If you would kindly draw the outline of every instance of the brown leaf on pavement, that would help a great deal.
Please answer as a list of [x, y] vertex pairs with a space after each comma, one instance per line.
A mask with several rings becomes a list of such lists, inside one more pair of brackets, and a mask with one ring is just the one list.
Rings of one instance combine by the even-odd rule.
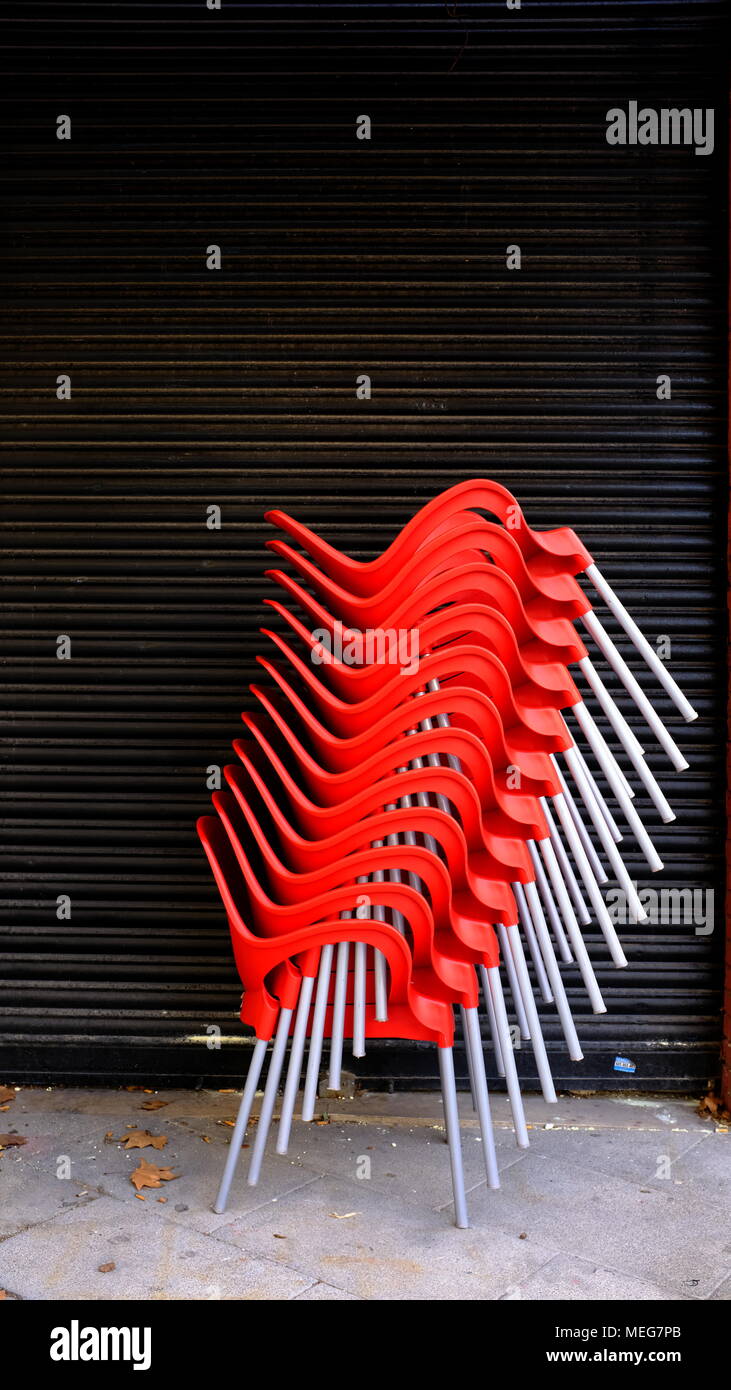
[[0, 1148], [17, 1147], [27, 1144], [26, 1137], [13, 1134], [0, 1134]]
[[169, 1167], [162, 1168], [141, 1158], [138, 1168], [131, 1175], [130, 1180], [139, 1193], [140, 1189], [144, 1187], [159, 1188], [162, 1181], [172, 1181], [181, 1175], [174, 1174]]
[[709, 1093], [701, 1099], [696, 1112], [703, 1118], [710, 1118], [718, 1122], [725, 1122], [731, 1119], [731, 1115], [724, 1105], [722, 1098], [712, 1093]]
[[166, 1106], [171, 1102], [156, 1099], [154, 1100], [149, 1100], [142, 1103], [141, 1109], [145, 1111], [153, 1111]]
[[98, 1272], [105, 1273], [110, 1272], [116, 1269], [116, 1264], [114, 1260], [98, 1266]]
[[126, 1150], [138, 1148], [152, 1147], [157, 1150], [164, 1148], [168, 1141], [168, 1137], [163, 1135], [153, 1136], [149, 1131], [132, 1128], [128, 1133], [121, 1137], [119, 1142], [123, 1143]]
[[16, 1098], [16, 1092], [12, 1087], [0, 1086], [0, 1104], [4, 1104], [8, 1103]]

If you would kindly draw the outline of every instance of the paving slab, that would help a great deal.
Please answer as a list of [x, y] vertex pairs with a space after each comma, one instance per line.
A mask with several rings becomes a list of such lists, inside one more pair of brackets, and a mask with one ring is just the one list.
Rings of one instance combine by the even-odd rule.
[[[208, 1235], [233, 1218], [235, 1211], [251, 1210], [276, 1200], [284, 1194], [321, 1177], [321, 1172], [291, 1158], [278, 1158], [276, 1162], [265, 1164], [259, 1184], [252, 1190], [245, 1181], [249, 1150], [242, 1151], [229, 1210], [219, 1215], [212, 1210], [227, 1154], [231, 1131], [209, 1116], [175, 1120], [161, 1120], [162, 1112], [156, 1112], [134, 1126], [168, 1141], [160, 1151], [151, 1147], [127, 1149], [119, 1141], [129, 1129], [112, 1118], [112, 1131], [104, 1131], [104, 1119], [100, 1116], [93, 1139], [87, 1134], [79, 1144], [66, 1144], [71, 1164], [74, 1190], [89, 1190], [99, 1195], [112, 1196], [127, 1204], [138, 1201], [130, 1178], [141, 1159], [171, 1169], [177, 1176], [157, 1193], [145, 1192], [145, 1198], [160, 1208], [157, 1215]], [[24, 1156], [16, 1161], [24, 1163], [26, 1149], [16, 1151]], [[104, 1134], [112, 1132], [113, 1141], [105, 1139]], [[63, 1119], [64, 1137], [69, 1120]], [[165, 1202], [156, 1202], [159, 1196], [165, 1197]], [[54, 1168], [48, 1163], [49, 1175]]]
[[[359, 1189], [365, 1184], [390, 1196], [423, 1207], [440, 1208], [453, 1201], [448, 1149], [442, 1124], [412, 1128], [356, 1123], [338, 1124], [334, 1122], [327, 1125], [314, 1126], [294, 1123], [288, 1155], [307, 1167], [318, 1167], [330, 1176], [352, 1183]], [[484, 1153], [480, 1135], [474, 1130], [466, 1129], [461, 1137], [466, 1186], [469, 1190], [485, 1181]], [[520, 1159], [524, 1152], [517, 1148], [512, 1132], [505, 1130], [496, 1135], [496, 1147], [501, 1171]], [[274, 1152], [273, 1142], [266, 1158], [267, 1166], [287, 1161]]]
[[[212, 1212], [239, 1099], [238, 1092], [21, 1088], [0, 1116], [0, 1131], [21, 1134], [28, 1142], [0, 1153], [0, 1285], [17, 1297], [294, 1298], [310, 1301], [398, 1298], [728, 1299], [731, 1294], [731, 1137], [723, 1126], [698, 1116], [694, 1101], [639, 1096], [561, 1096], [554, 1107], [533, 1095], [525, 1099], [532, 1146], [527, 1152], [516, 1149], [507, 1099], [496, 1092], [491, 1096], [502, 1188], [498, 1193], [487, 1190], [477, 1121], [466, 1093], [459, 1100], [472, 1231], [456, 1232], [440, 1097], [434, 1093], [367, 1093], [321, 1098], [317, 1108], [330, 1122], [305, 1126], [296, 1118], [287, 1157], [275, 1154], [276, 1120], [258, 1188], [246, 1185], [247, 1149], [243, 1152], [226, 1214]], [[180, 1177], [138, 1200], [129, 1179], [140, 1158], [170, 1166]], [[164, 1149], [124, 1150], [118, 1140], [132, 1126], [168, 1136]], [[100, 1275], [97, 1266], [113, 1258], [118, 1267], [111, 1275]], [[146, 1112], [142, 1104], [159, 1099], [169, 1103]]]
[[[0, 1243], [0, 1285], [27, 1299], [96, 1299], [119, 1298], [130, 1300], [203, 1299], [287, 1300], [306, 1290], [314, 1280], [280, 1261], [261, 1259], [169, 1221], [159, 1219], [139, 1203], [131, 1207], [104, 1196]], [[116, 1268], [101, 1274], [98, 1266], [114, 1262]]]
[[356, 1295], [347, 1292], [340, 1288], [318, 1281], [302, 1293], [295, 1296], [295, 1301], [364, 1301]]
[[50, 1176], [31, 1173], [20, 1159], [10, 1163], [6, 1153], [0, 1160], [0, 1250], [4, 1240], [32, 1226], [61, 1215], [70, 1208], [82, 1205], [91, 1200], [91, 1195], [78, 1196], [81, 1189]]
[[626, 1274], [660, 1284], [681, 1293], [704, 1298], [719, 1284], [729, 1266], [728, 1233], [716, 1207], [681, 1187], [667, 1190], [667, 1184], [641, 1189], [635, 1184], [579, 1166], [562, 1158], [556, 1161], [534, 1151], [509, 1169], [494, 1212], [488, 1216], [477, 1206], [474, 1216], [475, 1228], [490, 1232], [494, 1221], [506, 1232], [518, 1227], [526, 1232], [529, 1240], [552, 1241], [562, 1252], [582, 1259], [590, 1250], [598, 1260]]
[[675, 1301], [692, 1301], [690, 1297], [656, 1283], [632, 1277], [592, 1261], [559, 1254], [522, 1282], [504, 1293], [503, 1299], [523, 1299], [533, 1301]]
[[699, 1150], [710, 1144], [718, 1153], [725, 1148], [731, 1190], [731, 1142], [724, 1144], [731, 1136], [716, 1136], [711, 1132], [699, 1133], [685, 1129], [635, 1130], [630, 1135], [624, 1130], [610, 1130], [604, 1127], [576, 1131], [564, 1129], [540, 1129], [536, 1127], [530, 1131], [530, 1151], [556, 1161], [564, 1161], [593, 1171], [598, 1175], [624, 1179], [641, 1187], [679, 1185], [688, 1180], [695, 1163], [699, 1162]]
[[[449, 1211], [420, 1210], [361, 1185], [357, 1193], [351, 1184], [327, 1177], [278, 1203], [274, 1234], [270, 1213], [258, 1211], [242, 1217], [218, 1231], [220, 1243], [232, 1243], [252, 1254], [278, 1259], [325, 1282], [331, 1282], [362, 1298], [377, 1300], [495, 1300], [508, 1286], [517, 1284], [557, 1252], [557, 1247], [537, 1238], [530, 1244], [496, 1227], [487, 1240], [482, 1229], [456, 1230]], [[471, 1207], [492, 1210], [497, 1194], [482, 1188], [473, 1193]]]

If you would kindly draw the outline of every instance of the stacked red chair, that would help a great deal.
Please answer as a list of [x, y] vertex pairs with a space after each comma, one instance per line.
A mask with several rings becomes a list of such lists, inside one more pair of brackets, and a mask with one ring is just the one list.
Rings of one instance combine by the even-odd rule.
[[[663, 868], [622, 763], [635, 775], [664, 823], [675, 816], [645, 760], [645, 752], [592, 661], [584, 636], [598, 648], [677, 771], [688, 764], [645, 689], [628, 666], [576, 578], [584, 573], [684, 719], [696, 714], [572, 530], [533, 531], [509, 491], [486, 479], [452, 486], [417, 513], [382, 555], [367, 563], [351, 559], [281, 511], [266, 515], [290, 540], [270, 539], [268, 547], [296, 572], [267, 571], [286, 601], [267, 600], [286, 633], [261, 628], [270, 650], [257, 658], [268, 684], [251, 684], [258, 712], [242, 716], [247, 736], [233, 742], [237, 758], [198, 829], [226, 910], [243, 993], [241, 1017], [257, 1037], [215, 1209], [224, 1211], [270, 1043], [271, 1052], [248, 1170], [249, 1185], [258, 1182], [283, 1077], [276, 1150], [286, 1154], [302, 1080], [301, 1118], [313, 1120], [324, 1053], [329, 1090], [338, 1090], [346, 1040], [355, 1058], [365, 1055], [368, 1039], [396, 1038], [433, 1043], [437, 1048], [457, 1226], [468, 1225], [453, 1057], [456, 1016], [461, 1024], [474, 1107], [479, 1121], [488, 1187], [500, 1186], [479, 1011], [484, 1008], [497, 1071], [505, 1080], [518, 1145], [529, 1144], [505, 992], [521, 1036], [532, 1048], [543, 1096], [557, 1099], [538, 1012], [554, 1006], [569, 1056], [583, 1057], [561, 965], [576, 965], [593, 1012], [606, 1011], [582, 929], [598, 925], [614, 966], [628, 963], [601, 890], [615, 880], [636, 922], [647, 918], [619, 847], [628, 833], [654, 873]], [[605, 717], [615, 746], [604, 737], [582, 696], [587, 687]], [[586, 760], [594, 758], [606, 795]]]

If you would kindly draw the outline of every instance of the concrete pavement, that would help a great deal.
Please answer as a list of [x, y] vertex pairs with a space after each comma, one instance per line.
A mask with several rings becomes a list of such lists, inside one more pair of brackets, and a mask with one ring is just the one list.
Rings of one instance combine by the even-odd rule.
[[[731, 1139], [726, 1126], [698, 1117], [693, 1101], [637, 1097], [561, 1097], [556, 1108], [528, 1096], [531, 1148], [524, 1152], [516, 1148], [505, 1098], [493, 1097], [502, 1189], [487, 1191], [479, 1137], [468, 1097], [460, 1097], [471, 1229], [459, 1232], [452, 1224], [450, 1176], [439, 1099], [434, 1094], [373, 1093], [319, 1103], [327, 1121], [307, 1126], [295, 1120], [288, 1156], [275, 1155], [272, 1135], [259, 1187], [245, 1185], [246, 1151], [224, 1216], [211, 1212], [239, 1095], [225, 1092], [55, 1089], [21, 1089], [0, 1115], [0, 1133], [27, 1141], [0, 1151], [0, 1287], [9, 1299], [66, 1299], [547, 1300], [726, 1300], [731, 1298]], [[142, 1158], [177, 1175], [137, 1194], [129, 1178]], [[119, 1141], [134, 1128], [167, 1138], [164, 1146], [125, 1149]], [[144, 1111], [143, 1104], [160, 1100], [162, 1107]]]

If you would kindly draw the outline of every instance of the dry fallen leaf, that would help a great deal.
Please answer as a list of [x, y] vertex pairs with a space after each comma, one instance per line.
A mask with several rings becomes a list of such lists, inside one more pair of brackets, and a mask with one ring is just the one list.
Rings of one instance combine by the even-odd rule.
[[141, 1109], [145, 1111], [153, 1111], [166, 1106], [171, 1102], [155, 1099], [157, 1100], [149, 1100], [142, 1103]]
[[144, 1091], [144, 1087], [137, 1085], [128, 1085], [123, 1088], [128, 1092], [137, 1092]]
[[232, 1119], [227, 1119], [219, 1122], [224, 1125], [230, 1127], [234, 1127], [236, 1121]]
[[0, 1086], [0, 1104], [4, 1105], [14, 1100], [16, 1096], [16, 1093], [12, 1087]]
[[167, 1203], [168, 1198], [164, 1197], [161, 1197], [157, 1199], [158, 1204], [159, 1203], [163, 1203], [161, 1204]]
[[12, 1134], [0, 1134], [0, 1148], [17, 1147], [27, 1144], [27, 1139], [23, 1136]]
[[286, 1239], [287, 1237], [283, 1234], [277, 1233], [273, 1233], [273, 1238], [280, 1239]]
[[211, 1141], [209, 1137], [207, 1136], [201, 1136], [203, 1142], [210, 1143]]
[[351, 1218], [360, 1214], [359, 1212], [355, 1211], [351, 1211], [344, 1214], [339, 1214], [336, 1212], [330, 1212], [329, 1215], [334, 1218], [339, 1220]]
[[137, 1190], [138, 1196], [140, 1189], [146, 1187], [159, 1188], [162, 1181], [171, 1181], [180, 1176], [173, 1173], [169, 1167], [162, 1168], [147, 1162], [142, 1157], [138, 1167], [131, 1175], [130, 1180]]
[[126, 1150], [138, 1148], [152, 1147], [157, 1150], [164, 1148], [168, 1141], [167, 1136], [162, 1135], [154, 1136], [148, 1131], [132, 1128], [127, 1134], [121, 1137], [119, 1142], [123, 1143]]
[[0, 1300], [3, 1300], [7, 1298], [7, 1291], [3, 1289], [0, 1289]]
[[709, 1117], [717, 1121], [728, 1121], [731, 1117], [731, 1115], [724, 1105], [722, 1099], [713, 1093], [709, 1093], [701, 1099], [696, 1112], [703, 1118]]
[[114, 1261], [110, 1261], [110, 1262], [103, 1264], [98, 1267], [98, 1272], [105, 1273], [110, 1272], [116, 1269], [116, 1265]]

